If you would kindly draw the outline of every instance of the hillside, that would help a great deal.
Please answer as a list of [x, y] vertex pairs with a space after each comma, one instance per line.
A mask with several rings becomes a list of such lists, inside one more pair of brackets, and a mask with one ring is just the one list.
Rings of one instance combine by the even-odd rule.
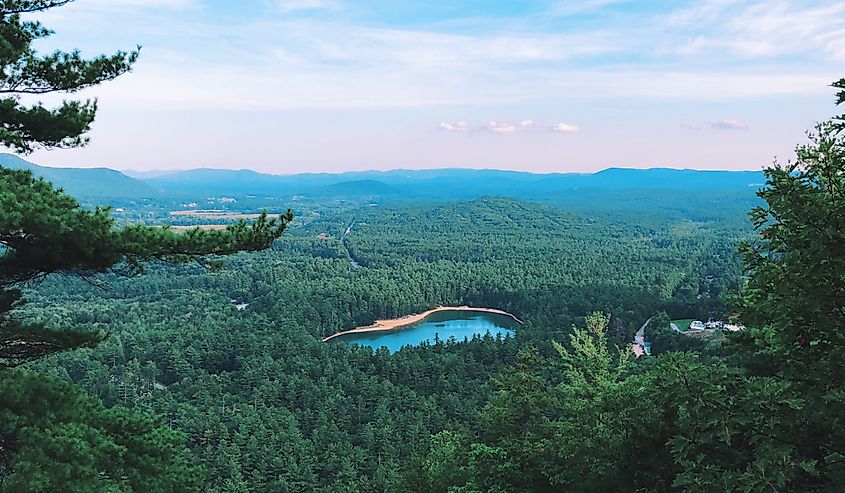
[[378, 199], [382, 201], [401, 201], [414, 200], [437, 201], [470, 200], [485, 196], [499, 196], [542, 201], [569, 208], [597, 207], [605, 210], [614, 203], [627, 208], [649, 210], [655, 207], [682, 209], [685, 215], [692, 209], [705, 210], [695, 204], [718, 202], [739, 202], [746, 209], [764, 178], [763, 173], [755, 171], [705, 171], [662, 168], [642, 169], [611, 168], [591, 174], [579, 173], [543, 174], [502, 170], [453, 168], [422, 170], [362, 171], [338, 173], [308, 173], [288, 175], [266, 174], [247, 169], [235, 170], [201, 168], [182, 171], [160, 172], [132, 172], [137, 178], [106, 168], [55, 168], [36, 165], [11, 154], [0, 154], [0, 165], [12, 168], [29, 169], [79, 198], [91, 200], [161, 198], [182, 200], [226, 196], [243, 197], [252, 195], [289, 202], [294, 195], [312, 198]]
[[113, 198], [130, 199], [153, 198], [161, 196], [161, 192], [149, 184], [137, 179], [129, 177], [118, 171], [106, 168], [62, 168], [39, 166], [12, 154], [0, 154], [0, 166], [13, 169], [27, 169], [32, 171], [34, 175], [45, 178], [56, 186], [62, 188], [71, 195], [78, 198], [104, 200]]
[[469, 199], [487, 195], [498, 195], [526, 198], [549, 198], [568, 190], [613, 190], [628, 189], [651, 190], [719, 190], [752, 191], [764, 181], [763, 173], [756, 171], [712, 171], [682, 170], [662, 168], [642, 169], [610, 168], [593, 174], [575, 173], [543, 174], [524, 172], [480, 169], [456, 169], [361, 171], [332, 174], [314, 173], [287, 175], [266, 174], [248, 170], [197, 169], [172, 173], [147, 179], [147, 183], [172, 193], [180, 194], [201, 192], [211, 194], [305, 194], [322, 195], [328, 192], [341, 192], [346, 195], [355, 194], [368, 195], [401, 192], [405, 198], [453, 200]]
[[[234, 472], [243, 476], [243, 491], [419, 491], [395, 486], [429, 436], [474, 422], [496, 394], [495, 376], [513, 374], [520, 349], [537, 347], [545, 354], [555, 354], [550, 341], [565, 341], [570, 327], [595, 309], [613, 313], [615, 340], [623, 344], [656, 311], [667, 309], [673, 316], [698, 317], [719, 316], [725, 307], [711, 295], [717, 285], [735, 289], [740, 281], [739, 267], [724, 255], [734, 250], [737, 232], [720, 222], [703, 226], [694, 242], [667, 217], [651, 211], [664, 226], [653, 230], [625, 218], [597, 219], [522, 200], [488, 197], [446, 204], [413, 202], [345, 209], [325, 209], [309, 223], [293, 228], [269, 251], [231, 256], [219, 272], [193, 266], [150, 265], [144, 277], [111, 279], [112, 288], [104, 291], [79, 279], [49, 278], [30, 296], [29, 314], [77, 313], [84, 328], [107, 324], [113, 338], [82, 358], [67, 354], [41, 366], [69, 373], [90, 393], [103, 396], [108, 405], [139, 402], [158, 410], [179, 409], [172, 426], [189, 435], [191, 455], [208, 471], [208, 492], [231, 491], [215, 488]], [[492, 337], [408, 347], [396, 353], [319, 341], [342, 330], [437, 307], [465, 305], [505, 309], [527, 322], [515, 338], [500, 342]], [[333, 464], [354, 457], [345, 467], [350, 472], [341, 477]], [[345, 488], [353, 473], [363, 487]]]
[[314, 195], [333, 196], [372, 197], [381, 196], [392, 196], [401, 193], [401, 190], [376, 180], [366, 179], [364, 180], [353, 180], [341, 182], [318, 189], [313, 192]]

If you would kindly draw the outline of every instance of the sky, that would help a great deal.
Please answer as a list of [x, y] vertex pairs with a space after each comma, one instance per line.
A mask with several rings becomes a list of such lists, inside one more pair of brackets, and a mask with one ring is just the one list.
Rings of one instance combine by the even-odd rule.
[[[834, 114], [832, 82], [845, 76], [845, 1], [635, 0], [419, 0], [77, 0], [72, 4], [33, 16], [56, 33], [36, 46], [41, 51], [80, 49], [87, 57], [142, 45], [141, 57], [131, 73], [92, 89], [62, 97], [99, 99], [99, 112], [86, 149], [38, 150], [27, 158], [42, 165], [154, 170], [217, 167], [277, 173], [407, 168], [471, 167], [550, 172], [590, 172], [613, 166], [715, 169], [759, 169], [775, 160], [788, 161], [810, 127]], [[61, 97], [48, 96], [41, 100], [54, 105]]]

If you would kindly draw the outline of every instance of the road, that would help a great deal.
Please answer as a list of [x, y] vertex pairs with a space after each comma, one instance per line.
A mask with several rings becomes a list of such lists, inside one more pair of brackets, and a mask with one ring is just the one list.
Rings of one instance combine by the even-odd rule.
[[363, 267], [353, 256], [350, 248], [348, 242], [349, 241], [347, 237], [352, 231], [352, 229], [355, 224], [355, 219], [353, 218], [347, 227], [345, 231], [341, 237], [342, 242], [347, 251], [349, 258], [350, 263], [353, 268], [358, 269]]
[[647, 320], [646, 320], [639, 330], [635, 333], [634, 342], [636, 344], [644, 345], [645, 342], [644, 337], [644, 330], [649, 323], [653, 317], [651, 317]]

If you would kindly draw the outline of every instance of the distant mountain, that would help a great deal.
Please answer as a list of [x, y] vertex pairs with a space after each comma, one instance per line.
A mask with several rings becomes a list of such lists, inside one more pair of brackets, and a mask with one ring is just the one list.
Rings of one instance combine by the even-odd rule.
[[293, 191], [285, 186], [285, 180], [283, 176], [264, 174], [245, 169], [235, 170], [200, 168], [162, 175], [144, 180], [149, 184], [175, 194], [194, 194], [227, 195], [250, 194], [256, 193], [267, 194], [279, 193], [282, 188], [286, 194]]
[[81, 199], [98, 199], [102, 200], [115, 198], [128, 199], [153, 198], [161, 196], [161, 192], [149, 184], [137, 179], [125, 175], [118, 171], [106, 168], [57, 168], [40, 166], [29, 162], [15, 155], [0, 153], [0, 166], [13, 169], [27, 169], [32, 171], [35, 176], [42, 177], [51, 182], [57, 187], [63, 188], [68, 194]]
[[362, 180], [355, 180], [345, 181], [317, 189], [311, 194], [329, 196], [380, 196], [401, 194], [401, 190], [376, 180], [366, 179]]
[[678, 197], [675, 202], [682, 204], [684, 195], [722, 192], [749, 196], [766, 181], [762, 171], [708, 171], [662, 168], [643, 169], [611, 168], [595, 173], [562, 173], [542, 174], [504, 170], [451, 168], [420, 170], [362, 171], [338, 173], [307, 173], [291, 175], [266, 174], [246, 169], [236, 170], [201, 168], [182, 171], [132, 172], [138, 179], [107, 168], [54, 168], [35, 165], [10, 154], [0, 154], [0, 166], [29, 169], [75, 196], [88, 199], [177, 197], [181, 199], [190, 198], [255, 195], [283, 199], [296, 195], [311, 197], [377, 197], [383, 200], [467, 200], [484, 196], [501, 196], [569, 204], [575, 201], [591, 200], [595, 197], [627, 194], [632, 203], [633, 192], [647, 202], [652, 197], [664, 191]]
[[760, 186], [766, 181], [763, 171], [719, 171], [661, 168], [642, 169], [620, 168], [608, 168], [592, 175], [590, 180], [583, 186], [618, 189], [622, 188], [661, 189], [729, 189]]
[[542, 174], [500, 170], [447, 168], [428, 170], [359, 171], [334, 174], [322, 173], [310, 173], [291, 175], [264, 174], [249, 170], [196, 169], [159, 176], [144, 180], [156, 187], [177, 194], [205, 194], [214, 195], [261, 194], [280, 197], [289, 194], [321, 196], [334, 193], [345, 195], [385, 195], [400, 194], [404, 197], [419, 199], [468, 199], [488, 195], [500, 195], [523, 198], [539, 198], [557, 195], [568, 190], [689, 190], [694, 191], [717, 190], [751, 190], [765, 182], [763, 173], [756, 171], [704, 171], [661, 168], [644, 169], [611, 168], [595, 173], [564, 173]]
[[177, 170], [154, 170], [148, 171], [126, 170], [120, 171], [125, 175], [130, 177], [142, 180], [155, 178], [172, 174], [180, 172]]

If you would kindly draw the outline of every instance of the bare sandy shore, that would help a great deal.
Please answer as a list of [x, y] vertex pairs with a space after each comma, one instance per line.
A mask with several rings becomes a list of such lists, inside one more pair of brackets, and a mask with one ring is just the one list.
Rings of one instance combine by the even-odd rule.
[[341, 335], [394, 330], [417, 322], [436, 312], [449, 311], [474, 311], [499, 314], [510, 317], [518, 323], [522, 324], [524, 323], [511, 313], [502, 310], [491, 308], [481, 308], [465, 306], [459, 306], [455, 307], [439, 307], [417, 314], [408, 315], [401, 318], [378, 320], [371, 325], [358, 327], [353, 329], [337, 333], [322, 339], [323, 343]]

